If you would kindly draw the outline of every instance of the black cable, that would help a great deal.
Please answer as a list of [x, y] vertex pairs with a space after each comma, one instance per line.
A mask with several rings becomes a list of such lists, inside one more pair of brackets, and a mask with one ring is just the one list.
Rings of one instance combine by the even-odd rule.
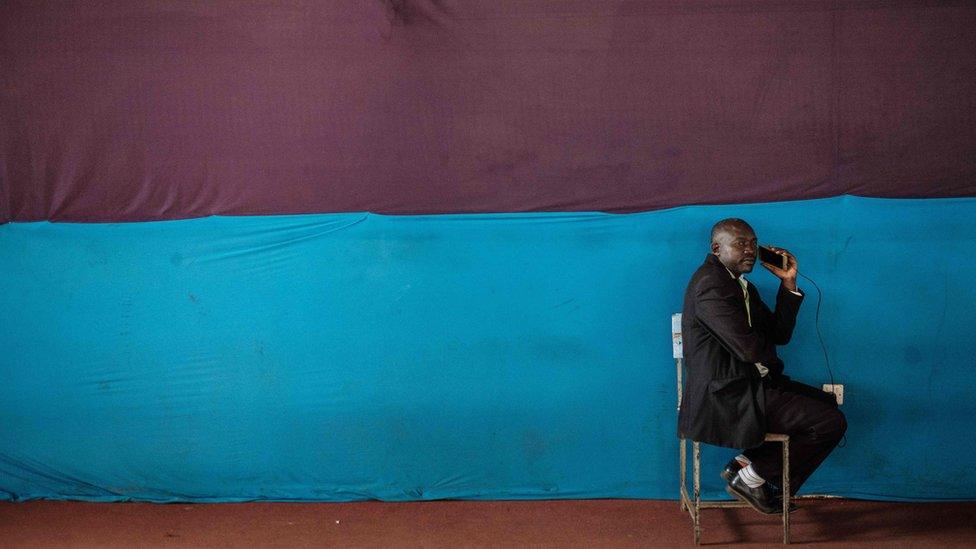
[[[801, 273], [797, 274], [810, 282], [816, 288], [818, 295], [815, 318], [815, 327], [818, 338], [824, 357], [831, 385], [835, 385], [832, 371], [830, 367], [829, 358], [825, 344], [821, 333], [819, 320], [822, 301], [822, 291], [813, 279]], [[846, 434], [842, 437], [842, 441], [838, 445], [838, 447], [844, 447], [846, 444]], [[836, 395], [833, 396], [836, 400]]]
[[801, 273], [797, 274], [813, 284], [817, 291], [818, 295], [815, 318], [815, 327], [819, 342], [824, 356], [826, 368], [827, 368], [831, 385], [834, 385], [834, 378], [830, 366], [828, 353], [821, 333], [819, 320], [822, 301], [822, 292], [820, 288], [813, 279]]

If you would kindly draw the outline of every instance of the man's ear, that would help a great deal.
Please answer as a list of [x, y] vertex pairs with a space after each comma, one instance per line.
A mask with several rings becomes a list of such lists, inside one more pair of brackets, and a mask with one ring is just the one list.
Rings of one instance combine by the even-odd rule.
[[712, 242], [711, 245], [711, 253], [718, 256], [719, 252], [720, 244], [716, 242]]

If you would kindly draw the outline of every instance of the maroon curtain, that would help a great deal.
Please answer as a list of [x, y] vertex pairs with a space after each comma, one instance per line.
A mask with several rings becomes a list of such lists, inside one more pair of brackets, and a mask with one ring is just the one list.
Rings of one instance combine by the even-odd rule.
[[973, 196], [976, 189], [976, 7], [969, 2], [767, 1], [477, 1], [396, 0], [384, 2], [177, 3], [165, 2], [6, 3], [0, 10], [0, 140], [0, 221], [46, 219], [80, 221], [150, 220], [199, 216], [352, 211], [406, 213], [598, 210], [624, 212], [687, 204], [786, 200], [849, 194], [895, 197]]

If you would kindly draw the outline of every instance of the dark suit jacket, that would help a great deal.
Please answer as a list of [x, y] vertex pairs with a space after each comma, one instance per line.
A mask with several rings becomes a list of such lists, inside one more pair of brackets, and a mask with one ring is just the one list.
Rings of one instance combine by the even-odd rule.
[[773, 379], [782, 378], [783, 363], [776, 354], [775, 346], [787, 344], [791, 338], [802, 297], [794, 294], [781, 285], [777, 296], [775, 312], [769, 310], [752, 284], [748, 285], [752, 325], [748, 321], [742, 289], [739, 283], [713, 254], [709, 254], [703, 264], [693, 275], [685, 293], [682, 320], [683, 353], [687, 371], [677, 429], [680, 436], [705, 443], [736, 448], [751, 448], [761, 444], [765, 435], [764, 401], [760, 375], [755, 363], [760, 362], [769, 369]]

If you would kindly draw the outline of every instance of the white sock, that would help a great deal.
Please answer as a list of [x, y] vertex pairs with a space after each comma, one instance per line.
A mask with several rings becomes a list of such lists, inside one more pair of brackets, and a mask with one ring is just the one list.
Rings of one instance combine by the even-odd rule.
[[751, 488], [757, 488], [765, 483], [765, 480], [757, 474], [751, 464], [739, 470], [738, 475], [747, 486]]

